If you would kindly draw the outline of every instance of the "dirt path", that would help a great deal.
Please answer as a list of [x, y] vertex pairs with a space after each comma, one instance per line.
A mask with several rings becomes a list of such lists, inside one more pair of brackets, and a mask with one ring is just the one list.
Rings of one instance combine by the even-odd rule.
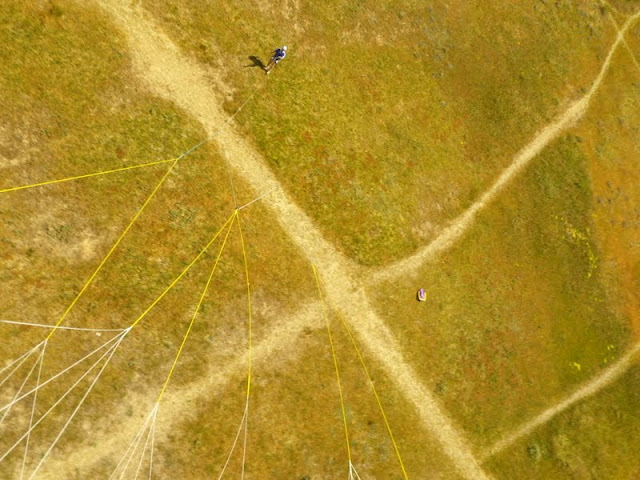
[[[117, 413], [91, 426], [91, 431], [87, 433], [87, 438], [94, 440], [93, 445], [84, 445], [78, 450], [68, 451], [63, 455], [53, 455], [44, 466], [37, 478], [56, 480], [68, 477], [70, 464], [81, 473], [85, 473], [101, 459], [111, 459], [118, 462], [130, 441], [142, 426], [147, 415], [155, 403], [159, 392], [154, 390], [143, 396], [127, 396], [119, 401]], [[156, 434], [160, 440], [177, 428], [188, 416], [191, 409], [199, 400], [221, 394], [229, 383], [240, 376], [245, 375], [248, 363], [248, 352], [220, 368], [216, 357], [211, 360], [212, 367], [208, 375], [186, 386], [177, 388], [169, 388], [160, 406]], [[264, 340], [257, 344], [253, 350], [253, 359], [256, 370], [268, 368], [268, 364], [275, 358], [293, 359], [296, 348], [302, 348], [304, 333], [307, 329], [317, 329], [323, 326], [321, 303], [317, 302], [308, 306], [302, 311], [287, 319], [280, 319], [277, 325]], [[136, 413], [132, 416], [126, 415], [129, 408]]]
[[[636, 342], [618, 361], [596, 376], [563, 400], [548, 408], [532, 419], [519, 427], [514, 431], [498, 441], [481, 455], [482, 462], [499, 453], [530, 433], [541, 425], [547, 422], [560, 413], [580, 401], [599, 392], [610, 385], [623, 375], [633, 365], [635, 358], [640, 352], [640, 342]], [[620, 42], [624, 45], [637, 69], [640, 71], [640, 67], [634, 54], [624, 38], [625, 33], [640, 15], [640, 12], [629, 18], [621, 29], [611, 16], [611, 19], [618, 32], [618, 36], [614, 48], [618, 46]], [[602, 71], [588, 95], [592, 94], [598, 86], [604, 70], [604, 66]], [[612, 56], [610, 52], [607, 61]]]
[[522, 425], [513, 432], [497, 442], [482, 454], [481, 459], [483, 462], [512, 445], [520, 439], [530, 433], [538, 427], [581, 400], [593, 395], [610, 385], [626, 372], [634, 362], [636, 356], [640, 351], [640, 342], [638, 342], [622, 357], [613, 365], [579, 388], [569, 396], [563, 400], [545, 410], [535, 417]]
[[142, 11], [124, 1], [99, 0], [98, 4], [108, 12], [128, 36], [134, 65], [142, 81], [153, 93], [169, 100], [200, 121], [209, 134], [217, 133], [216, 139], [230, 166], [259, 193], [277, 189], [265, 203], [272, 211], [274, 216], [300, 250], [316, 264], [326, 286], [327, 302], [350, 322], [360, 341], [417, 411], [425, 427], [432, 431], [445, 453], [464, 477], [470, 479], [489, 479], [480, 467], [467, 444], [432, 394], [422, 384], [413, 370], [405, 361], [396, 340], [371, 306], [367, 297], [352, 276], [350, 262], [325, 240], [307, 215], [288, 197], [255, 149], [227, 123], [227, 116], [221, 107], [221, 101], [210, 86], [203, 68], [183, 56], [171, 41]]
[[[225, 123], [229, 119], [221, 108], [221, 103], [208, 83], [206, 74], [198, 65], [183, 57], [177, 47], [140, 11], [122, 1], [110, 2], [99, 2], [128, 34], [135, 64], [143, 81], [152, 92], [170, 100], [198, 119], [210, 134], [220, 130], [217, 141], [231, 166], [260, 193], [277, 187], [278, 193], [269, 197], [268, 204], [281, 224], [301, 250], [314, 260], [328, 288], [327, 296], [332, 306], [349, 319], [361, 340], [375, 356], [410, 402], [414, 405], [423, 421], [441, 443], [443, 450], [452, 460], [461, 474], [468, 478], [478, 479], [487, 478], [462, 437], [453, 426], [436, 399], [420, 382], [410, 366], [403, 359], [396, 341], [370, 305], [362, 289], [358, 287], [351, 270], [350, 262], [325, 241], [307, 216], [285, 195], [276, 179], [250, 144]], [[600, 72], [589, 92], [541, 132], [516, 157], [512, 165], [503, 172], [495, 183], [471, 208], [461, 215], [433, 242], [413, 256], [385, 269], [374, 277], [377, 281], [406, 273], [437, 253], [446, 249], [463, 234], [473, 221], [475, 214], [489, 203], [521, 169], [550, 142], [584, 114], [592, 94], [596, 91], [609, 66], [611, 57], [636, 14], [623, 27], [610, 51]], [[158, 426], [159, 436], [181, 420], [185, 405], [223, 385], [244, 368], [246, 360], [243, 356], [216, 376], [182, 389], [162, 405]], [[141, 424], [140, 419], [128, 419], [119, 436], [111, 436], [107, 443], [74, 453], [63, 462], [52, 461], [44, 470], [53, 478], [62, 478], [58, 475], [71, 463], [76, 465], [107, 456], [117, 455]], [[287, 333], [279, 332], [256, 349], [256, 362], [278, 351], [286, 351], [307, 324], [304, 320], [291, 319]], [[621, 372], [607, 381], [613, 381]]]
[[428, 260], [451, 247], [473, 224], [476, 214], [485, 208], [543, 149], [567, 129], [584, 116], [588, 108], [591, 98], [600, 86], [605, 75], [609, 68], [613, 54], [624, 40], [624, 35], [630, 27], [640, 16], [639, 12], [629, 18], [618, 32], [615, 40], [608, 53], [599, 73], [588, 92], [537, 134], [531, 142], [518, 152], [510, 166], [506, 168], [492, 185], [474, 204], [452, 221], [450, 226], [444, 229], [434, 240], [414, 254], [380, 270], [372, 276], [371, 283], [394, 279], [400, 275], [406, 275], [417, 270]]

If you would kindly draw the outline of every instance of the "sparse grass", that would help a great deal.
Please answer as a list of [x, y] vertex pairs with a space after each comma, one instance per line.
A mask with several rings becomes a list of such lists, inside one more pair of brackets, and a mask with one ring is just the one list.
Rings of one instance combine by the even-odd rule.
[[[71, 4], [57, 2], [54, 16], [51, 4], [36, 2], [10, 2], [3, 5], [1, 39], [5, 64], [0, 82], [3, 100], [1, 147], [4, 186], [11, 186], [93, 172], [148, 161], [174, 157], [202, 138], [203, 133], [193, 122], [186, 120], [169, 104], [136, 92], [132, 85], [122, 35], [108, 28], [92, 10], [79, 9]], [[148, 169], [1, 195], [0, 206], [4, 228], [2, 258], [11, 268], [1, 274], [5, 284], [4, 303], [0, 314], [12, 319], [51, 318], [60, 314], [96, 266], [96, 259], [103, 256], [162, 175], [164, 167]], [[188, 161], [203, 162], [204, 156], [196, 154]]]
[[640, 423], [636, 414], [640, 405], [640, 370], [636, 365], [614, 385], [563, 413], [489, 462], [489, 469], [507, 478], [551, 478], [555, 479], [596, 478], [604, 480], [636, 478], [640, 472], [637, 461], [637, 452], [640, 447]]
[[[627, 50], [622, 47], [616, 56], [609, 80], [603, 86], [601, 94], [595, 98], [586, 120], [577, 131], [585, 140], [585, 151], [588, 155], [590, 175], [594, 193], [593, 220], [596, 237], [602, 256], [601, 269], [603, 278], [612, 306], [622, 315], [630, 317], [636, 337], [640, 331], [640, 298], [637, 294], [640, 289], [640, 250], [638, 242], [640, 235], [640, 213], [636, 207], [640, 202], [640, 191], [637, 187], [637, 167], [634, 160], [638, 155], [638, 144], [637, 140], [640, 105], [640, 70]], [[637, 39], [638, 30], [636, 26], [628, 37], [627, 42], [636, 57], [640, 52], [640, 44]]]
[[[626, 321], [612, 312], [602, 285], [599, 268], [600, 258], [593, 234], [591, 215], [592, 198], [586, 160], [579, 137], [568, 135], [546, 150], [487, 212], [479, 214], [476, 223], [462, 241], [440, 259], [424, 267], [418, 275], [381, 286], [376, 293], [378, 304], [405, 343], [412, 363], [416, 364], [452, 414], [471, 435], [475, 444], [487, 444], [548, 405], [574, 385], [589, 378], [629, 344], [629, 332]], [[415, 285], [423, 286], [429, 293], [428, 304], [418, 304], [414, 301]], [[614, 345], [614, 354], [607, 349]]]
[[[3, 170], [2, 186], [12, 186], [175, 157], [204, 138], [206, 133], [169, 103], [140, 93], [130, 72], [124, 39], [98, 11], [63, 2], [14, 4], [1, 6], [0, 38], [7, 61], [0, 82], [4, 108], [0, 136], [0, 166]], [[0, 195], [0, 214], [3, 224], [0, 318], [53, 324], [58, 320], [166, 170], [168, 165]], [[210, 144], [183, 158], [66, 320], [65, 325], [112, 328], [129, 326], [195, 256], [234, 210], [228, 173], [214, 146]], [[97, 432], [105, 415], [137, 416], [155, 399], [166, 376], [215, 257], [219, 240], [196, 266], [129, 335], [62, 441], [61, 448], [87, 443], [87, 423]], [[238, 232], [236, 227], [170, 388], [178, 389], [208, 373], [209, 361], [229, 359], [247, 349], [247, 304], [243, 262]], [[295, 312], [312, 286], [307, 261], [299, 257], [281, 230], [266, 217], [258, 202], [241, 213], [255, 305], [254, 340], [260, 341], [274, 321]], [[46, 378], [99, 345], [106, 335], [57, 332], [50, 341], [42, 378]], [[2, 326], [3, 355], [12, 358], [46, 337], [44, 330]], [[68, 403], [52, 415], [52, 423], [38, 428], [32, 440], [36, 450], [52, 439], [81, 395], [73, 392]], [[38, 401], [47, 406], [76, 380], [68, 376], [43, 389]], [[237, 177], [234, 181], [239, 201], [245, 203], [257, 196]], [[2, 468], [10, 471], [20, 463], [19, 454]], [[17, 420], [26, 420], [27, 408], [18, 409]], [[11, 431], [18, 432], [24, 425], [14, 424]], [[4, 436], [2, 446], [16, 439]], [[22, 379], [16, 378], [11, 387], [18, 387]], [[214, 348], [221, 356], [206, 354]]]
[[[0, 85], [3, 101], [0, 161], [3, 168], [3, 187], [85, 173], [175, 156], [203, 137], [202, 130], [167, 103], [138, 93], [131, 84], [123, 37], [111, 28], [94, 12], [69, 3], [11, 2], [2, 5], [0, 35], [5, 60]], [[145, 170], [37, 189], [5, 194], [0, 197], [0, 210], [2, 218], [2, 300], [0, 315], [3, 319], [55, 323], [159, 179], [159, 169]], [[43, 372], [44, 379], [94, 348], [99, 340], [92, 334], [68, 334], [60, 331], [50, 342]], [[130, 320], [125, 310], [133, 299], [127, 298], [119, 304], [89, 302], [79, 310], [87, 309], [91, 320], [83, 315], [78, 323], [84, 326], [126, 326]], [[14, 340], [2, 350], [10, 358], [34, 345], [46, 335], [46, 331], [13, 327]], [[54, 411], [53, 424], [37, 428], [33, 441], [36, 451], [52, 439], [71, 407]], [[39, 398], [42, 405], [47, 405], [73, 383], [68, 377], [44, 389]], [[86, 441], [86, 432], [81, 428], [65, 437], [67, 441]], [[108, 404], [100, 410], [87, 409], [90, 419], [109, 411]], [[119, 395], [119, 383], [107, 374], [104, 378]], [[121, 383], [132, 377], [126, 368], [117, 378]], [[194, 155], [190, 160], [203, 162], [206, 156]], [[13, 440], [13, 435], [5, 435], [2, 445]], [[10, 471], [14, 468], [6, 461], [2, 470]], [[134, 287], [125, 283], [124, 290], [133, 293]], [[79, 393], [70, 396], [71, 402], [80, 400]], [[28, 414], [26, 408], [18, 411], [20, 418]], [[154, 349], [150, 343], [142, 351]], [[145, 265], [136, 267], [144, 273]]]
[[[360, 264], [377, 265], [402, 257], [433, 236], [440, 226], [471, 203], [537, 129], [562, 109], [560, 103], [578, 96], [593, 80], [613, 35], [612, 26], [594, 4], [523, 2], [502, 7], [485, 3], [480, 5], [409, 2], [333, 2], [329, 4], [275, 2], [267, 7], [258, 1], [246, 1], [206, 7], [191, 0], [177, 5], [170, 2], [145, 2], [181, 47], [206, 63], [233, 89], [226, 107], [233, 112], [258, 85], [264, 88], [239, 121], [299, 204], [314, 217], [329, 238]], [[288, 42], [291, 53], [266, 82], [260, 70], [248, 67], [247, 55], [257, 55], [265, 61], [271, 48]]]
[[[359, 264], [383, 266], [425, 244], [452, 218], [474, 201], [540, 127], [586, 91], [600, 67], [615, 32], [600, 2], [519, 2], [515, 4], [452, 2], [236, 2], [204, 6], [199, 2], [142, 1], [184, 51], [212, 69], [212, 88], [219, 92], [230, 114], [257, 88], [262, 88], [236, 119], [290, 193], [332, 241]], [[477, 452], [615, 360], [632, 340], [630, 323], [638, 330], [638, 194], [636, 169], [640, 76], [622, 50], [615, 57], [610, 74], [581, 125], [554, 143], [481, 215], [459, 244], [411, 278], [401, 278], [370, 291], [379, 311], [396, 334], [410, 364], [437, 395]], [[168, 102], [147, 95], [131, 72], [125, 39], [98, 10], [64, 1], [11, 1], [0, 6], [0, 54], [4, 61], [0, 81], [0, 188], [174, 157], [206, 137], [199, 125]], [[0, 195], [0, 318], [54, 324], [165, 171], [165, 166]], [[138, 317], [206, 243], [233, 211], [228, 173], [213, 141], [182, 160], [68, 318], [68, 325], [125, 327]], [[203, 392], [164, 428], [157, 447], [157, 474], [164, 478], [203, 478], [218, 474], [242, 415], [246, 378], [241, 368], [230, 382], [210, 387], [206, 381], [247, 351], [247, 305], [243, 258], [236, 227], [167, 393], [167, 406], [193, 387]], [[339, 400], [325, 331], [309, 329], [290, 341], [288, 349], [255, 362], [250, 414], [247, 478], [325, 478], [348, 474]], [[64, 459], [85, 446], [100, 446], [116, 430], [141, 426], [164, 381], [213, 262], [219, 241], [127, 338], [56, 451]], [[629, 477], [634, 471], [638, 373], [636, 367], [613, 387], [565, 413], [488, 464], [497, 478]], [[242, 211], [254, 311], [254, 346], [318, 299], [310, 267], [265, 207], [268, 198]], [[333, 318], [355, 464], [364, 478], [402, 478], [380, 415], [353, 350]], [[451, 463], [392, 382], [371, 362], [370, 368], [411, 478], [457, 479]], [[46, 377], [105, 340], [94, 334], [57, 332], [47, 349]], [[11, 358], [43, 339], [43, 331], [0, 326], [3, 354]], [[246, 68], [248, 54], [266, 58], [273, 46], [288, 43], [290, 56], [267, 79], [258, 69]], [[63, 466], [68, 478], [100, 478], [114, 469], [113, 454], [92, 465]], [[34, 457], [41, 453], [72, 409], [64, 406], [32, 439]], [[66, 378], [43, 390], [39, 406], [47, 405], [72, 383]], [[22, 405], [3, 431], [23, 430], [29, 409]], [[240, 205], [259, 195], [233, 176]], [[616, 0], [618, 22], [637, 5]], [[418, 285], [429, 291], [426, 305], [413, 300]], [[636, 28], [627, 38], [632, 49], [640, 54]], [[239, 449], [229, 468], [231, 477], [240, 469]], [[18, 468], [19, 454], [2, 471]], [[3, 433], [0, 447], [13, 440]]]
[[[248, 446], [249, 474], [257, 478], [337, 478], [348, 474], [347, 455], [339, 397], [326, 329], [320, 329], [300, 337], [286, 356], [279, 355], [255, 366], [256, 379], [253, 388]], [[172, 440], [162, 447], [162, 457], [168, 459], [163, 466], [163, 476], [171, 477], [189, 472], [189, 478], [218, 475], [230, 448], [231, 441], [241, 420], [245, 386], [239, 374], [222, 396], [217, 395], [199, 406], [199, 414], [185, 423]], [[337, 349], [351, 442], [352, 459], [362, 477], [397, 479], [404, 478], [368, 383], [356, 355], [338, 322], [334, 317], [332, 330]], [[412, 409], [391, 386], [391, 382], [373, 369], [374, 379], [407, 468], [415, 478], [440, 478], [458, 478], [447, 467], [434, 439], [420, 428]], [[233, 477], [239, 473], [241, 466], [241, 443], [229, 464], [227, 475]], [[183, 455], [184, 448], [189, 448], [190, 456]], [[229, 440], [220, 443], [220, 437]]]

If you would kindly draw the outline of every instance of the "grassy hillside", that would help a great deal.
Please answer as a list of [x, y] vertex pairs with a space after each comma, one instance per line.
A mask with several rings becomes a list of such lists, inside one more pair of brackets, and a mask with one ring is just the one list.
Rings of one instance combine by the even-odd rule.
[[[402, 257], [433, 236], [444, 223], [473, 201], [516, 151], [546, 122], [591, 84], [613, 35], [612, 25], [596, 3], [524, 2], [502, 7], [492, 4], [400, 2], [335, 2], [320, 5], [312, 2], [278, 2], [267, 5], [251, 1], [205, 6], [195, 0], [180, 3], [146, 1], [160, 23], [184, 49], [211, 67], [211, 73], [229, 86], [224, 94], [231, 113], [258, 87], [259, 94], [239, 121], [300, 205], [323, 227], [325, 234], [355, 260], [365, 265], [380, 264]], [[267, 80], [261, 70], [251, 67], [250, 55], [259, 56], [265, 63], [272, 49], [281, 44], [290, 44], [289, 56]]]
[[[208, 86], [229, 116], [238, 113], [231, 124], [252, 143], [289, 195], [350, 261], [324, 274], [346, 271], [357, 288], [362, 288], [400, 346], [406, 372], [416, 371], [417, 386], [392, 377], [357, 331], [366, 316], [353, 306], [352, 325], [375, 387], [375, 394], [336, 312], [328, 304], [340, 386], [308, 252], [301, 252], [269, 206], [270, 195], [237, 213], [233, 209], [259, 196], [241, 177], [230, 172], [213, 138], [173, 164], [174, 160], [207, 137], [204, 127], [169, 100], [150, 95], [133, 62], [128, 38], [96, 4], [64, 0], [9, 2], [0, 5], [0, 267], [0, 320], [52, 325], [64, 318], [63, 327], [118, 329], [135, 324], [84, 401], [82, 397], [94, 377], [87, 376], [30, 436], [27, 472], [34, 468], [78, 404], [84, 402], [37, 478], [108, 478], [138, 431], [143, 439], [131, 462], [150, 469], [149, 439], [154, 438], [154, 478], [198, 478], [220, 475], [235, 440], [225, 478], [309, 480], [348, 476], [350, 457], [361, 478], [457, 480], [456, 455], [442, 447], [447, 432], [435, 431], [409, 401], [405, 389], [427, 387], [478, 460], [491, 445], [602, 372], [636, 344], [640, 330], [640, 224], [638, 176], [638, 115], [640, 104], [640, 25], [629, 29], [585, 115], [549, 145], [483, 209], [452, 247], [408, 274], [374, 284], [373, 275], [428, 244], [484, 193], [529, 140], [592, 86], [620, 26], [640, 5], [637, 1], [417, 2], [245, 0], [233, 2], [142, 0], [131, 8], [175, 41], [180, 53], [206, 70]], [[611, 386], [569, 409], [482, 464], [494, 479], [630, 478], [638, 473], [635, 452], [638, 371], [635, 365]], [[58, 330], [47, 343], [41, 371], [36, 350], [0, 388], [0, 409], [30, 389], [104, 344], [113, 332]], [[40, 389], [35, 409], [29, 396], [0, 421], [0, 456], [78, 380], [85, 364]], [[0, 369], [47, 338], [48, 329], [0, 324]], [[152, 166], [15, 191], [1, 190], [163, 160]], [[0, 463], [0, 478], [22, 478], [22, 445]], [[256, 65], [283, 43], [289, 46], [287, 58], [267, 77]], [[156, 430], [142, 428], [171, 371], [172, 375], [158, 411]], [[180, 280], [176, 281], [209, 241], [211, 246]], [[214, 264], [217, 268], [203, 302], [197, 307]], [[415, 291], [426, 288], [427, 303], [415, 302]]]
[[563, 413], [533, 434], [514, 445], [490, 462], [489, 468], [508, 478], [544, 478], [565, 479], [584, 478], [617, 479], [633, 478], [639, 474], [637, 455], [640, 426], [636, 415], [632, 413], [637, 410], [639, 401], [638, 392], [640, 379], [637, 365], [614, 386], [570, 410]]
[[[0, 8], [4, 66], [0, 81], [3, 102], [0, 161], [3, 176], [0, 189], [177, 157], [205, 137], [203, 130], [169, 103], [141, 93], [130, 69], [125, 40], [98, 11], [67, 3], [44, 4], [12, 2]], [[2, 258], [0, 319], [55, 325], [166, 171], [169, 164], [0, 194]], [[213, 144], [208, 144], [181, 160], [66, 319], [64, 325], [100, 328], [123, 328], [135, 321], [217, 232], [233, 210], [230, 177]], [[67, 445], [88, 443], [85, 426], [121, 410], [130, 401], [122, 395], [136, 393], [151, 401], [159, 393], [220, 246], [220, 239], [196, 266], [129, 335], [82, 410], [80, 426], [72, 426], [64, 438]], [[294, 313], [313, 285], [307, 261], [300, 258], [282, 231], [266, 218], [258, 203], [242, 213], [256, 313], [255, 340], [260, 341], [269, 331], [268, 324]], [[215, 347], [221, 363], [247, 350], [247, 303], [242, 252], [238, 231], [234, 227], [211, 291], [203, 305], [201, 316], [173, 382], [178, 387], [204, 374], [209, 367], [201, 355]], [[42, 379], [52, 375], [105, 342], [106, 334], [59, 332], [49, 342]], [[8, 361], [44, 339], [47, 331], [14, 326], [2, 326], [3, 354]], [[72, 392], [51, 425], [37, 428], [31, 442], [44, 445], [51, 441], [81, 395]], [[50, 404], [78, 379], [75, 372], [44, 388], [39, 397], [42, 405]], [[15, 423], [10, 423], [1, 445], [8, 448], [28, 419], [28, 410], [19, 408]], [[248, 202], [256, 196], [239, 178], [232, 178], [239, 201]], [[13, 376], [1, 398], [17, 390], [23, 377]], [[143, 415], [144, 401], [127, 409], [129, 416]], [[21, 455], [8, 459], [7, 472], [20, 467]], [[35, 386], [33, 377], [26, 388]]]
[[[412, 358], [447, 405], [481, 444], [493, 440], [545, 406], [569, 387], [586, 380], [604, 366], [610, 344], [619, 352], [628, 345], [630, 332], [624, 319], [613, 314], [601, 283], [600, 256], [592, 232], [591, 206], [592, 196], [580, 140], [574, 136], [567, 136], [545, 151], [536, 162], [487, 213], [480, 214], [476, 224], [459, 244], [437, 261], [427, 264], [417, 275], [375, 287], [372, 293], [398, 335], [406, 341]], [[423, 286], [429, 293], [428, 305], [414, 302], [415, 285]]]

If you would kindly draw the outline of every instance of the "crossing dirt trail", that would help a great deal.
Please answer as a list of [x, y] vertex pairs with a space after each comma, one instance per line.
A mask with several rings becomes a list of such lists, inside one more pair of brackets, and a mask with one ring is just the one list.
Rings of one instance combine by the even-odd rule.
[[[597, 393], [613, 383], [626, 372], [635, 363], [636, 357], [640, 352], [640, 342], [636, 342], [621, 358], [576, 390], [569, 396], [546, 409], [530, 420], [524, 423], [511, 433], [505, 436], [481, 454], [481, 461], [484, 462], [493, 456], [498, 454], [554, 417], [578, 402]], [[621, 42], [628, 52], [636, 68], [640, 71], [640, 67], [633, 51], [629, 46], [624, 38], [624, 34], [640, 15], [640, 11], [628, 19], [621, 29], [611, 16], [611, 20], [619, 33], [614, 48]], [[588, 95], [592, 94], [599, 83], [604, 71], [604, 67]], [[610, 61], [611, 53], [606, 60]]]
[[358, 284], [353, 273], [351, 262], [326, 241], [308, 216], [289, 198], [263, 160], [251, 144], [234, 130], [221, 106], [221, 100], [210, 85], [206, 72], [203, 68], [184, 56], [166, 35], [145, 15], [143, 10], [125, 1], [99, 0], [98, 4], [109, 13], [118, 25], [127, 35], [134, 66], [142, 82], [151, 92], [173, 102], [201, 123], [209, 135], [213, 135], [231, 168], [248, 182], [258, 194], [276, 189], [265, 203], [294, 243], [316, 266], [326, 288], [326, 298], [331, 307], [340, 313], [352, 326], [359, 340], [417, 412], [425, 427], [433, 433], [435, 438], [461, 475], [468, 479], [489, 479], [470, 451], [466, 441], [453, 425], [435, 397], [419, 380], [417, 375], [404, 359], [397, 341], [372, 307], [362, 288]]
[[[110, 459], [117, 463], [123, 455], [126, 448], [143, 424], [144, 419], [156, 402], [158, 390], [143, 395], [137, 394], [128, 395], [122, 398], [115, 413], [112, 418], [102, 419], [90, 427], [87, 437], [100, 440], [74, 450], [66, 451], [64, 455], [51, 457], [37, 478], [45, 480], [56, 480], [68, 477], [70, 465], [80, 473], [90, 472], [91, 467], [103, 459]], [[171, 434], [190, 413], [199, 400], [206, 398], [210, 399], [223, 393], [226, 386], [233, 380], [246, 373], [248, 364], [248, 352], [223, 365], [216, 358], [212, 358], [210, 372], [198, 380], [178, 388], [169, 388], [159, 408], [158, 421], [155, 429], [157, 437], [161, 439]], [[316, 301], [294, 316], [280, 320], [277, 326], [253, 349], [252, 358], [254, 368], [258, 371], [280, 358], [293, 359], [297, 353], [296, 349], [302, 349], [304, 333], [307, 329], [314, 330], [322, 326], [322, 305]], [[126, 414], [128, 410], [135, 408], [136, 414], [132, 416]]]
[[[396, 341], [373, 309], [356, 280], [352, 264], [324, 239], [306, 214], [289, 199], [254, 148], [228, 125], [229, 118], [221, 108], [221, 102], [208, 81], [206, 72], [198, 65], [183, 56], [179, 50], [142, 11], [122, 0], [115, 1], [99, 0], [98, 2], [128, 35], [134, 64], [143, 83], [154, 93], [172, 101], [199, 120], [210, 135], [216, 134], [216, 139], [230, 166], [260, 193], [276, 188], [278, 194], [270, 194], [267, 204], [277, 219], [302, 251], [316, 264], [326, 286], [328, 300], [352, 325], [359, 338], [417, 410], [424, 424], [441, 443], [442, 448], [465, 478], [481, 479], [489, 477], [480, 467], [464, 439], [455, 429], [436, 399], [419, 381], [411, 368], [403, 359]], [[592, 94], [597, 90], [623, 35], [639, 14], [635, 14], [625, 23], [611, 49], [596, 80], [587, 94], [536, 136], [532, 142], [520, 151], [511, 166], [507, 168], [489, 190], [470, 208], [458, 217], [432, 242], [412, 257], [388, 267], [373, 277], [377, 281], [408, 273], [421, 263], [447, 248], [460, 237], [472, 223], [476, 213], [486, 206], [547, 144], [584, 115]], [[241, 369], [247, 358], [240, 358], [215, 378], [204, 379], [180, 390], [180, 396], [162, 403], [157, 432], [169, 431], [172, 424], [180, 420], [186, 404], [216, 386], [220, 386]], [[116, 454], [140, 425], [131, 420], [117, 437], [111, 437], [108, 444], [92, 452], [85, 449], [74, 454], [78, 465]], [[295, 341], [304, 326], [312, 320], [293, 319], [289, 320], [287, 333], [269, 337], [256, 355], [257, 361]], [[55, 475], [64, 472], [64, 462], [51, 461], [43, 473]], [[618, 377], [618, 373], [594, 384], [593, 393]], [[583, 397], [591, 394], [587, 384]], [[578, 398], [578, 391], [569, 398]]]
[[428, 260], [451, 247], [469, 228], [473, 224], [476, 214], [485, 208], [542, 150], [561, 134], [583, 117], [587, 110], [591, 99], [600, 86], [605, 75], [609, 68], [613, 55], [621, 43], [625, 42], [624, 35], [640, 16], [639, 12], [628, 18], [619, 30], [615, 40], [608, 53], [599, 73], [588, 92], [537, 134], [532, 141], [519, 151], [510, 166], [506, 168], [488, 190], [483, 193], [481, 197], [459, 216], [430, 243], [412, 255], [380, 270], [371, 277], [370, 283], [374, 284], [386, 280], [392, 280], [402, 274], [406, 275], [417, 270]]

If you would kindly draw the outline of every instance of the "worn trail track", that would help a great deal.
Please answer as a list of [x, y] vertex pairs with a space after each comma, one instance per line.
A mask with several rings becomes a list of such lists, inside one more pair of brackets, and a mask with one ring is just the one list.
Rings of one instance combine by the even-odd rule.
[[397, 341], [375, 311], [352, 273], [351, 263], [325, 239], [306, 214], [289, 198], [263, 160], [250, 143], [234, 130], [221, 106], [221, 101], [211, 87], [204, 69], [183, 55], [167, 36], [138, 8], [125, 1], [104, 1], [98, 2], [112, 17], [116, 23], [128, 36], [131, 56], [141, 81], [152, 92], [173, 102], [201, 123], [210, 136], [216, 133], [215, 139], [231, 168], [251, 185], [256, 192], [260, 193], [276, 189], [277, 193], [271, 194], [266, 204], [296, 246], [316, 265], [326, 287], [326, 297], [331, 307], [342, 315], [352, 326], [359, 340], [414, 407], [425, 426], [435, 434], [443, 450], [464, 477], [470, 479], [488, 479], [467, 444], [432, 394], [420, 381], [412, 368], [404, 359]]
[[[516, 429], [512, 433], [508, 434], [486, 450], [480, 457], [483, 462], [498, 454], [560, 413], [586, 398], [592, 396], [613, 383], [619, 378], [633, 365], [640, 350], [640, 342], [636, 342], [621, 358], [576, 390], [570, 395], [544, 410], [539, 414]], [[621, 42], [628, 52], [634, 64], [640, 73], [640, 67], [633, 52], [624, 39], [624, 35], [640, 16], [640, 11], [629, 18], [621, 28], [612, 20], [618, 32], [616, 40], [599, 75], [590, 91], [585, 96], [588, 100], [599, 85], [613, 53]]]
[[519, 427], [513, 432], [507, 435], [485, 451], [482, 456], [482, 461], [485, 461], [504, 450], [537, 428], [550, 420], [557, 415], [578, 402], [595, 394], [610, 385], [625, 373], [634, 362], [636, 357], [640, 351], [640, 341], [630, 348], [623, 357], [589, 381], [583, 385], [566, 398], [553, 405]]
[[380, 270], [371, 279], [372, 283], [388, 280], [392, 280], [402, 274], [406, 275], [417, 270], [427, 261], [451, 247], [470, 227], [473, 223], [477, 214], [488, 206], [494, 198], [508, 186], [544, 148], [584, 116], [588, 108], [591, 98], [598, 90], [609, 68], [613, 54], [624, 40], [624, 35], [639, 17], [640, 13], [636, 13], [628, 19], [618, 31], [616, 38], [609, 51], [599, 73], [588, 92], [537, 134], [530, 143], [520, 150], [509, 167], [503, 171], [489, 189], [484, 192], [481, 197], [460, 215], [431, 242], [414, 254]]
[[[269, 195], [268, 207], [299, 249], [317, 265], [327, 289], [327, 298], [332, 307], [349, 321], [358, 337], [417, 411], [424, 424], [440, 442], [443, 450], [464, 477], [470, 479], [490, 478], [482, 469], [462, 435], [458, 432], [436, 399], [422, 384], [413, 370], [403, 359], [399, 345], [372, 307], [357, 279], [353, 265], [323, 238], [308, 216], [286, 195], [264, 161], [251, 145], [234, 130], [202, 68], [184, 56], [165, 34], [139, 9], [122, 0], [115, 1], [99, 0], [98, 4], [107, 11], [128, 36], [134, 64], [142, 81], [152, 92], [173, 102], [199, 121], [210, 135], [217, 131], [216, 140], [231, 167], [259, 193], [275, 188], [278, 193]], [[515, 178], [540, 151], [583, 116], [609, 67], [612, 56], [630, 25], [639, 17], [637, 13], [621, 28], [592, 87], [586, 94], [543, 130], [517, 154], [513, 162], [487, 191], [432, 242], [414, 255], [375, 273], [371, 278], [371, 282], [391, 279], [415, 270], [423, 263], [451, 246], [472, 224], [476, 214], [481, 210]], [[158, 422], [159, 434], [180, 419], [181, 406], [213, 389], [221, 387], [246, 366], [244, 356], [215, 378], [204, 379], [176, 392], [161, 409], [161, 417]], [[625, 362], [620, 360], [614, 373], [602, 376], [525, 425], [486, 452], [483, 459], [504, 448], [517, 437], [525, 434], [574, 402], [599, 390], [621, 375], [637, 351], [636, 347]], [[256, 360], [260, 361], [276, 350], [288, 350], [303, 329], [318, 323], [302, 313], [286, 322], [286, 332], [270, 336], [256, 351]], [[131, 439], [128, 430], [124, 428], [122, 439], [115, 437], [94, 452], [84, 451], [75, 454], [80, 463], [82, 455], [91, 460], [118, 453], [122, 441]], [[53, 460], [45, 469], [48, 474], [63, 472], [64, 463]], [[132, 420], [130, 428], [135, 430]]]
[[[154, 407], [158, 392], [154, 391], [144, 396], [124, 397], [115, 415], [107, 420], [98, 422], [89, 435], [101, 439], [92, 446], [84, 446], [74, 451], [66, 453], [64, 458], [52, 457], [43, 468], [42, 473], [37, 477], [55, 480], [65, 478], [69, 474], [69, 464], [81, 472], [87, 471], [102, 458], [111, 458], [117, 461], [124, 453], [124, 446], [128, 444], [142, 425], [144, 416]], [[156, 429], [158, 440], [172, 433], [190, 413], [199, 400], [221, 394], [229, 383], [240, 376], [247, 374], [248, 352], [239, 356], [233, 362], [220, 367], [218, 362], [211, 360], [211, 369], [208, 375], [183, 387], [169, 389], [160, 407]], [[256, 369], [268, 368], [268, 363], [277, 358], [288, 357], [296, 353], [296, 346], [303, 344], [304, 333], [306, 329], [314, 330], [323, 326], [322, 321], [322, 308], [320, 303], [315, 303], [290, 318], [280, 319], [279, 325], [270, 332], [268, 336], [253, 349], [253, 362]], [[129, 416], [125, 413], [130, 406], [136, 406], [136, 415]]]

